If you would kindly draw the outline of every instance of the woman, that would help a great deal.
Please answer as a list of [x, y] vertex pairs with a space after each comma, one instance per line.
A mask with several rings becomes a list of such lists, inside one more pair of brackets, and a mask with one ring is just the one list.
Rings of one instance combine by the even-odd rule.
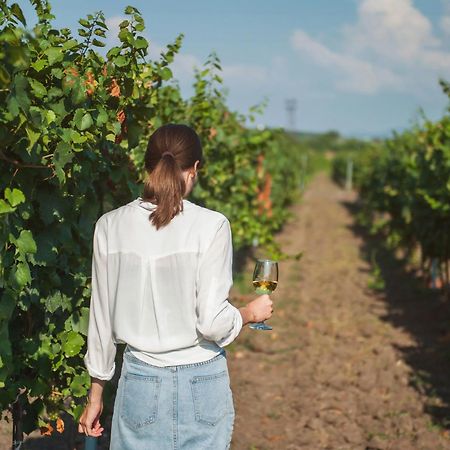
[[183, 198], [191, 192], [203, 161], [201, 143], [195, 131], [186, 125], [168, 124], [156, 130], [150, 138], [145, 156], [146, 179], [143, 196], [102, 215], [94, 225], [91, 304], [85, 363], [92, 380], [87, 405], [80, 419], [79, 431], [91, 436], [100, 436], [103, 430], [99, 421], [103, 406], [102, 395], [105, 382], [113, 377], [115, 370], [116, 343], [126, 343], [114, 408], [111, 433], [111, 450], [166, 449], [229, 449], [234, 421], [234, 410], [224, 347], [235, 339], [245, 324], [271, 318], [272, 302], [268, 294], [258, 297], [246, 306], [238, 309], [229, 303], [228, 297], [232, 282], [232, 244], [230, 223], [222, 213], [199, 206]]

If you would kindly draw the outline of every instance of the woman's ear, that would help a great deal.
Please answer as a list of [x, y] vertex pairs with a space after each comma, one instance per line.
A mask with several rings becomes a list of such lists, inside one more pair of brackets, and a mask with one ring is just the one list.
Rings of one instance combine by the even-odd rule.
[[197, 175], [198, 166], [200, 161], [198, 159], [194, 164], [193, 168], [194, 170], [194, 171], [192, 175], [192, 176], [194, 179]]

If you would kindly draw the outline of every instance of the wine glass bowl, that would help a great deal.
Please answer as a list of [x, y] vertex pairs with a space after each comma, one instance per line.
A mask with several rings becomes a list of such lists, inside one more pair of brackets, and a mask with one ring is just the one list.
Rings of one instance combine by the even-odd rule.
[[[260, 295], [269, 294], [276, 289], [278, 282], [278, 262], [270, 259], [258, 259], [255, 264], [253, 275], [253, 285], [256, 293]], [[263, 322], [249, 324], [250, 329], [265, 330], [272, 330], [271, 326], [267, 325]]]

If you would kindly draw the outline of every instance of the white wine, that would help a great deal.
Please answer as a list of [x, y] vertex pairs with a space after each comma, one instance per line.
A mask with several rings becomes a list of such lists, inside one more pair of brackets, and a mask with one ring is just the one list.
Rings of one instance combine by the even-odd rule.
[[[266, 259], [258, 259], [255, 264], [252, 280], [253, 280], [253, 285], [255, 289], [255, 293], [259, 295], [264, 294], [268, 294], [272, 292], [276, 289], [278, 282], [278, 265], [277, 261]], [[263, 320], [262, 322], [250, 323], [249, 328], [256, 330], [272, 330], [272, 326], [265, 324]]]
[[254, 280], [253, 283], [254, 288], [259, 289], [257, 288], [267, 290], [272, 292], [276, 289], [277, 285], [277, 281], [259, 280]]

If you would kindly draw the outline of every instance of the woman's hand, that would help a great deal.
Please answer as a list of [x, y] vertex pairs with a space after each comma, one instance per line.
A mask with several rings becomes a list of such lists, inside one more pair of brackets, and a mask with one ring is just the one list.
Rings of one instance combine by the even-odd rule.
[[85, 434], [88, 436], [99, 437], [104, 429], [101, 425], [99, 421], [103, 408], [103, 391], [106, 381], [92, 377], [91, 378], [91, 386], [88, 398], [88, 402], [79, 420], [78, 431]]
[[250, 323], [257, 322], [261, 322], [268, 319], [272, 316], [273, 310], [273, 302], [268, 294], [263, 294], [252, 301], [245, 307], [239, 308], [243, 319], [243, 325]]
[[96, 402], [88, 402], [80, 418], [78, 427], [78, 431], [85, 434], [87, 436], [99, 437], [104, 429], [101, 425], [99, 421], [103, 408], [103, 401], [101, 400]]

